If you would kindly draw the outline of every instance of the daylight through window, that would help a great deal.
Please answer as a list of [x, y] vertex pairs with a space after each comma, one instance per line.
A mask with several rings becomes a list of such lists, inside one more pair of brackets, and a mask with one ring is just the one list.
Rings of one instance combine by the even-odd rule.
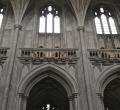
[[55, 7], [48, 5], [50, 6], [45, 7], [41, 12], [40, 20], [39, 21], [39, 32], [42, 33], [60, 33], [60, 20], [59, 13], [58, 9], [57, 11]]
[[2, 24], [3, 18], [3, 11], [5, 10], [1, 9], [0, 10], [0, 29]]
[[106, 8], [100, 7], [102, 8], [100, 8], [96, 10], [95, 11], [94, 13], [95, 17], [94, 21], [95, 19], [95, 23], [97, 34], [118, 34], [117, 31], [117, 30], [113, 16], [111, 12]]

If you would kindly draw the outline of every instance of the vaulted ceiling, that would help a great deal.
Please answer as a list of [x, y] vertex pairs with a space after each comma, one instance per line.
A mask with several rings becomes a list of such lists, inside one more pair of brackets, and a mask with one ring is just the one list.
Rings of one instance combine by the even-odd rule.
[[[66, 0], [67, 3], [69, 4], [75, 15], [78, 23], [78, 26], [83, 26], [84, 24], [84, 22], [87, 10], [91, 2], [95, 3], [100, 2], [102, 2], [101, 0]], [[15, 19], [15, 23], [17, 24], [21, 24], [21, 22], [26, 11], [30, 2], [34, 0], [1, 0], [2, 3], [7, 3], [7, 1], [10, 1], [11, 4], [14, 12]], [[63, 0], [43, 0], [46, 1], [50, 1], [57, 2], [61, 4], [63, 4], [63, 2], [66, 2]], [[103, 2], [108, 2], [112, 2], [118, 4], [118, 1], [120, 4], [120, 1], [116, 0], [103, 0]], [[39, 0], [40, 3], [42, 0]], [[35, 3], [35, 0], [34, 1]]]

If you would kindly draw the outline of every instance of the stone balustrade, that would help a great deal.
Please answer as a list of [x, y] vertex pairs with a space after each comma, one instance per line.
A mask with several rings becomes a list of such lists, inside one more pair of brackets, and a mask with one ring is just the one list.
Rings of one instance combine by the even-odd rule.
[[0, 63], [4, 63], [4, 62], [7, 58], [7, 53], [9, 48], [4, 47], [0, 47]]
[[48, 62], [64, 63], [68, 62], [69, 63], [75, 63], [77, 60], [77, 55], [76, 53], [77, 49], [70, 49], [54, 48], [55, 49], [47, 48], [35, 48], [37, 49], [33, 48], [21, 48], [20, 51], [21, 51], [20, 56], [21, 57], [19, 57], [21, 61], [25, 63], [26, 62], [31, 62], [31, 61], [35, 63]]
[[94, 62], [99, 63], [107, 63], [105, 64], [110, 63], [120, 63], [120, 49], [90, 49], [88, 50], [89, 54], [89, 58], [91, 62], [96, 63]]

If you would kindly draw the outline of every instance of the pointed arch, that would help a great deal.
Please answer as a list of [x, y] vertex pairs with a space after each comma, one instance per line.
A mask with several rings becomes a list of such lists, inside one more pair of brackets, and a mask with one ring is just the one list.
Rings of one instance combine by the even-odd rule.
[[105, 88], [110, 82], [111, 81], [119, 77], [120, 77], [120, 65], [115, 65], [111, 66], [103, 72], [102, 71], [101, 76], [97, 79], [98, 83], [97, 81], [98, 91], [99, 94], [100, 92], [103, 96], [104, 93], [104, 90]]
[[[45, 78], [50, 77], [58, 81], [65, 89], [68, 95], [68, 96], [72, 96], [73, 93], [77, 93], [78, 92], [77, 87], [78, 89], [76, 81], [63, 69], [55, 65], [51, 64], [45, 64], [47, 65], [38, 66], [38, 67], [34, 69], [21, 80], [18, 87], [18, 93], [20, 94], [24, 94], [25, 96], [29, 96], [30, 91], [34, 85], [38, 83], [40, 81]], [[49, 71], [52, 71], [52, 73], [49, 73]]]

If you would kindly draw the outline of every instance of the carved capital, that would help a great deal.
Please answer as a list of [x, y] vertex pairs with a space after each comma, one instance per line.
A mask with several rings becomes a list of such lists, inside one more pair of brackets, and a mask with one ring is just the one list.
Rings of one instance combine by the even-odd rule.
[[18, 96], [21, 98], [25, 97], [24, 96], [24, 94], [22, 93], [18, 93]]
[[78, 97], [78, 93], [74, 93], [72, 94], [73, 98], [77, 98]]
[[27, 99], [29, 97], [27, 96], [23, 93], [18, 93], [18, 96], [21, 98]]
[[96, 93], [99, 98], [101, 99], [105, 98], [104, 97], [102, 93]]
[[22, 30], [22, 25], [16, 24], [14, 25], [14, 29], [15, 29], [19, 28], [17, 29]]
[[84, 31], [84, 26], [78, 26], [77, 29], [78, 31], [82, 31], [80, 30]]
[[69, 101], [72, 101], [73, 99], [72, 95], [71, 97], [70, 95], [68, 98]]

